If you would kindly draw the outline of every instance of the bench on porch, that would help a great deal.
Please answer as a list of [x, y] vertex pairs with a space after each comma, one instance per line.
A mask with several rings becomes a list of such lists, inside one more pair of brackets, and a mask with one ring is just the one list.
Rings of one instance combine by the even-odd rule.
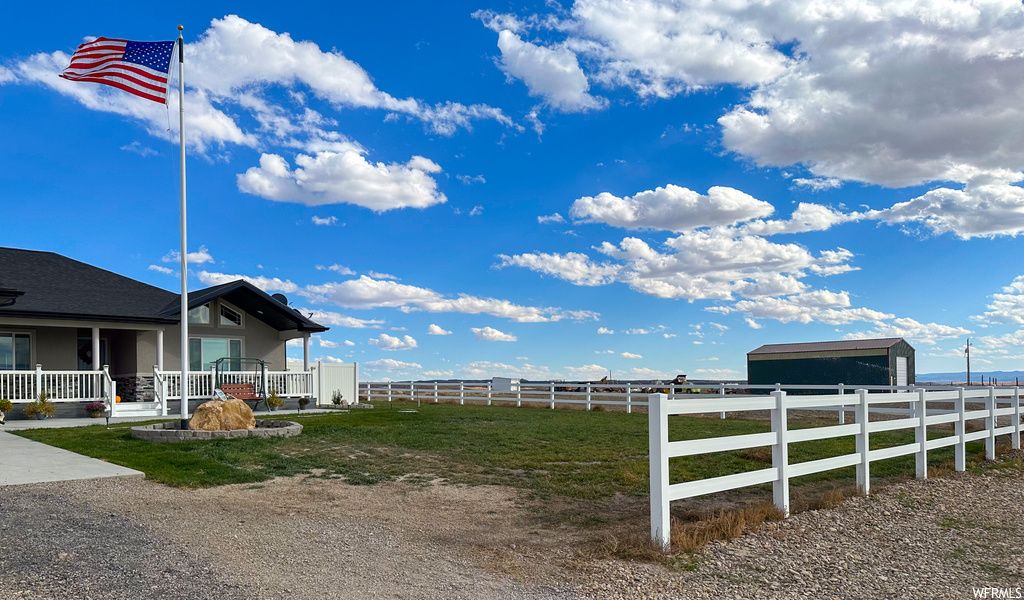
[[255, 410], [259, 403], [266, 400], [262, 394], [257, 393], [254, 384], [222, 384], [219, 389], [228, 397], [238, 399], [247, 402], [254, 402], [251, 409]]

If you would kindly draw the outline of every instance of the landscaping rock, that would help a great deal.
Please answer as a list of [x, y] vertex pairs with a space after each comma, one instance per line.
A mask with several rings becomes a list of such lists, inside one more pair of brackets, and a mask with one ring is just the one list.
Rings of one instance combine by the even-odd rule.
[[236, 399], [230, 399], [226, 401], [212, 400], [205, 403], [196, 408], [193, 416], [189, 422], [189, 429], [207, 431], [226, 431], [252, 429], [256, 428], [256, 421], [252, 411], [244, 401]]

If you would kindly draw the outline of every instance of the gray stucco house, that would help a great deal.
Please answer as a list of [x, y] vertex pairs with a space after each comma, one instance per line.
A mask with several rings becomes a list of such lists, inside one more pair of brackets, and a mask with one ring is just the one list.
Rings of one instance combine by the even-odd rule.
[[[180, 370], [180, 295], [52, 252], [0, 248], [0, 396], [22, 401], [42, 389], [63, 391], [58, 400], [81, 400], [97, 397], [83, 393], [85, 376], [105, 370], [107, 379], [116, 383], [116, 394], [126, 402], [149, 402], [167, 388], [162, 378]], [[286, 372], [286, 341], [298, 338], [304, 340], [304, 371], [309, 372], [309, 335], [328, 330], [243, 279], [189, 293], [189, 336], [190, 372], [209, 372], [215, 360], [222, 357], [258, 358], [266, 361], [268, 371]], [[155, 377], [161, 380], [154, 390]]]

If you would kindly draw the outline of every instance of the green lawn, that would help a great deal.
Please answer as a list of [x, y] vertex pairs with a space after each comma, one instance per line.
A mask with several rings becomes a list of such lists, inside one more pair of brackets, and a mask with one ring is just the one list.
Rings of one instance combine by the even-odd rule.
[[[398, 412], [416, 405], [379, 403], [375, 409], [301, 417], [287, 416], [304, 424], [303, 435], [293, 438], [225, 440], [170, 444], [150, 443], [130, 438], [128, 424], [105, 429], [101, 426], [20, 431], [18, 435], [143, 471], [149, 479], [175, 486], [198, 487], [262, 481], [277, 476], [311, 473], [317, 476], [340, 476], [357, 485], [389, 480], [429, 481], [439, 478], [452, 483], [505, 485], [577, 499], [599, 499], [614, 495], [643, 496], [648, 494], [647, 416], [643, 414], [437, 404], [424, 405], [415, 413]], [[770, 453], [764, 448], [671, 460], [671, 481], [680, 482], [770, 467]], [[769, 431], [767, 422], [737, 419], [674, 417], [670, 419], [671, 440], [690, 439]], [[853, 452], [854, 440], [850, 437], [790, 445], [791, 463]], [[872, 476], [913, 476], [913, 456], [872, 463]], [[913, 433], [908, 431], [872, 435], [872, 448], [913, 442]], [[853, 467], [794, 480], [794, 485], [823, 480], [843, 480], [854, 476]], [[952, 448], [931, 453], [934, 463], [952, 460]], [[979, 461], [983, 451], [980, 443], [968, 445], [972, 461]], [[807, 423], [791, 423], [791, 428], [811, 425]]]

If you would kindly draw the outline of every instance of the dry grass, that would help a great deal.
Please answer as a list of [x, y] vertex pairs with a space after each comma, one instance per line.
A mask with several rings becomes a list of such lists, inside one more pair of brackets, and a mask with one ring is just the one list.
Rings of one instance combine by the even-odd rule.
[[702, 551], [708, 543], [715, 541], [725, 541], [737, 538], [746, 531], [755, 532], [760, 530], [765, 521], [782, 521], [783, 513], [771, 503], [761, 503], [750, 507], [731, 511], [718, 511], [697, 522], [683, 524], [677, 521], [672, 523], [671, 542], [673, 550], [691, 553]]
[[840, 487], [834, 487], [824, 491], [812, 493], [795, 493], [791, 498], [791, 513], [795, 514], [801, 512], [835, 508], [841, 505], [846, 499], [860, 495], [858, 488], [853, 485]]

